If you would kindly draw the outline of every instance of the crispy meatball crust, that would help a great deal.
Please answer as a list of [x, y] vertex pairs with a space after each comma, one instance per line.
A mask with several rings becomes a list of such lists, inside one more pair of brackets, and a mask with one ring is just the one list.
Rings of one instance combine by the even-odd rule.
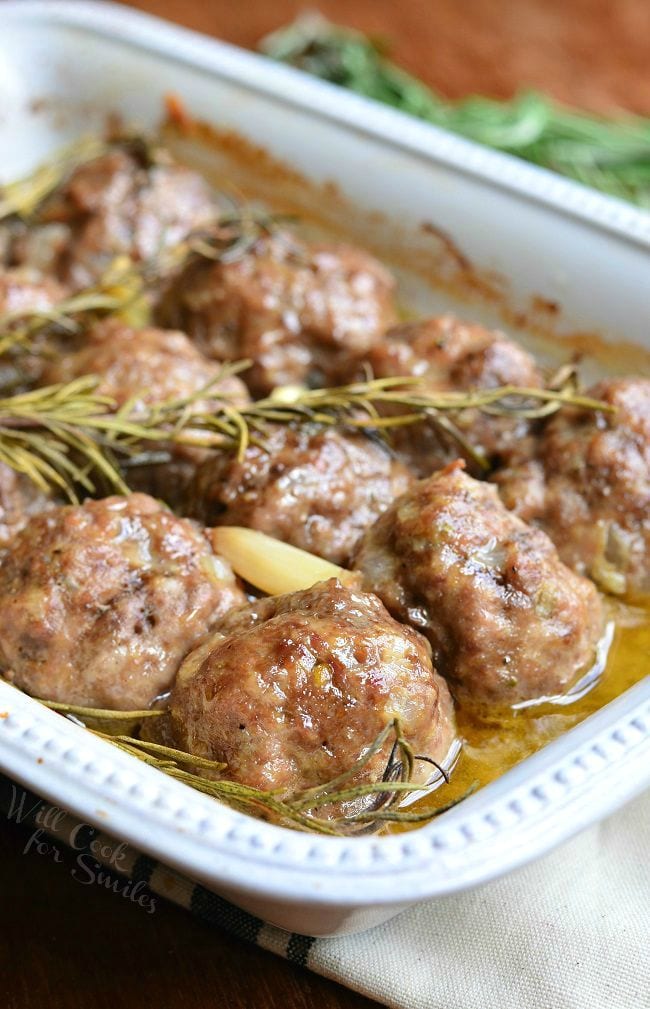
[[[171, 162], [145, 166], [139, 157], [119, 147], [75, 169], [66, 183], [52, 196], [40, 215], [45, 227], [50, 230], [53, 223], [68, 228], [68, 240], [62, 243], [53, 265], [60, 278], [77, 290], [97, 282], [115, 256], [126, 255], [136, 261], [148, 260], [158, 256], [161, 251], [182, 241], [190, 232], [211, 223], [218, 212], [215, 200], [203, 176], [185, 167]], [[38, 239], [39, 229], [34, 229], [21, 255], [28, 260], [31, 256], [30, 247]]]
[[451, 681], [455, 692], [475, 702], [501, 706], [563, 693], [591, 666], [603, 627], [603, 610], [594, 585], [564, 567], [547, 535], [527, 525], [503, 507], [493, 486], [468, 477], [457, 463], [419, 482], [390, 508], [365, 535], [355, 561], [364, 577], [364, 588], [377, 594], [394, 616], [420, 629], [430, 639], [439, 671]]
[[650, 379], [628, 377], [602, 381], [589, 390], [589, 395], [616, 407], [616, 413], [597, 413], [568, 409], [558, 412], [546, 426], [537, 442], [532, 444], [530, 456], [495, 473], [494, 478], [505, 504], [525, 520], [541, 527], [553, 540], [564, 563], [580, 573], [590, 576], [603, 590], [616, 594], [633, 596], [650, 594]]
[[316, 386], [350, 379], [356, 362], [380, 339], [384, 329], [395, 321], [394, 280], [381, 264], [362, 250], [346, 245], [308, 245], [286, 232], [258, 240], [253, 248], [231, 263], [204, 261], [191, 264], [178, 279], [159, 308], [160, 322], [183, 329], [193, 338], [204, 353], [222, 360], [252, 359], [253, 365], [244, 377], [254, 395], [266, 395], [276, 386], [307, 382]]
[[0, 561], [0, 610], [3, 616], [0, 632], [0, 668], [17, 686], [37, 696], [75, 704], [128, 710], [145, 708], [159, 694], [168, 689], [183, 658], [229, 609], [246, 601], [227, 562], [215, 555], [202, 528], [188, 520], [178, 519], [150, 497], [136, 494], [58, 508], [31, 519]]
[[405, 466], [391, 456], [385, 447], [362, 434], [331, 429], [279, 426], [264, 434], [264, 446], [249, 445], [241, 462], [230, 452], [211, 453], [199, 469], [189, 492], [189, 513], [209, 525], [240, 525], [255, 529], [342, 565], [347, 564], [363, 532], [410, 484], [413, 478]]
[[[541, 374], [532, 357], [521, 347], [501, 332], [489, 330], [479, 325], [465, 323], [449, 315], [393, 327], [369, 353], [368, 362], [376, 377], [409, 376], [419, 377], [431, 391], [489, 389], [511, 384], [526, 387], [539, 387], [543, 384]], [[503, 459], [528, 431], [529, 422], [520, 418], [491, 417], [476, 410], [465, 410], [452, 418], [471, 446], [482, 453], [491, 462]], [[427, 476], [458, 457], [459, 444], [434, 427], [417, 426], [400, 429], [394, 436], [396, 447], [420, 477]]]
[[[227, 778], [264, 789], [282, 788], [292, 791], [323, 783], [350, 768], [391, 719], [399, 716], [404, 734], [417, 752], [443, 762], [455, 735], [453, 709], [447, 687], [433, 669], [427, 643], [420, 635], [392, 620], [377, 597], [354, 590], [333, 579], [305, 591], [260, 600], [230, 614], [216, 626], [213, 636], [186, 658], [170, 697], [171, 731], [177, 746], [191, 753], [227, 762]], [[390, 753], [392, 739], [368, 764], [355, 783], [381, 779]], [[419, 780], [427, 780], [432, 768], [420, 761], [416, 766]]]

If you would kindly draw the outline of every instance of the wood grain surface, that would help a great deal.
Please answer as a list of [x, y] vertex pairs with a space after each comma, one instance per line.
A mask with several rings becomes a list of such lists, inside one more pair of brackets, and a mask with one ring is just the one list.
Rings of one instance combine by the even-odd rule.
[[[153, 916], [116, 894], [74, 881], [68, 863], [56, 864], [32, 852], [22, 853], [30, 832], [4, 821], [0, 825], [0, 895], [3, 923], [0, 945], [0, 1008], [7, 1009], [196, 1009], [367, 1009], [376, 1004], [195, 921], [189, 914], [160, 900]], [[392, 39], [396, 59], [452, 98], [475, 91], [505, 97], [524, 85], [543, 89], [564, 100], [603, 111], [622, 106], [650, 115], [650, 2], [644, 0], [450, 0], [321, 0], [318, 6], [328, 17]], [[143, 0], [132, 5], [245, 46], [253, 46], [260, 36], [292, 18], [304, 5], [297, 0], [238, 3], [211, 0]]]

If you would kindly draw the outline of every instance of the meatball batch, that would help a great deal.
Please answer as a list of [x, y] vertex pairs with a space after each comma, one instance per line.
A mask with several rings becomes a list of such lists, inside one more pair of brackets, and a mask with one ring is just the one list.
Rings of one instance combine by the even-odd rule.
[[267, 395], [275, 386], [299, 383], [320, 386], [350, 380], [357, 363], [381, 337], [385, 329], [395, 321], [394, 280], [387, 270], [366, 252], [347, 245], [309, 245], [285, 231], [259, 238], [250, 249], [232, 261], [195, 260], [181, 273], [158, 308], [160, 323], [187, 331], [204, 353], [220, 360], [250, 359], [254, 363], [244, 378], [255, 396]]
[[[135, 418], [149, 406], [170, 399], [182, 399], [193, 395], [212, 383], [203, 405], [206, 410], [213, 409], [220, 399], [238, 407], [250, 401], [246, 387], [237, 376], [227, 376], [217, 382], [220, 368], [217, 362], [206, 360], [184, 333], [153, 328], [132, 328], [113, 318], [97, 324], [86, 334], [84, 346], [76, 352], [61, 356], [48, 364], [41, 379], [43, 383], [67, 382], [84, 375], [93, 374], [100, 377], [97, 393], [112, 398], [119, 407], [130, 401]], [[187, 485], [206, 453], [202, 449], [188, 445], [152, 442], [150, 447], [154, 457], [167, 456], [163, 461], [130, 466], [128, 480], [130, 487], [151, 493], [176, 506], [183, 498]]]
[[620, 595], [638, 596], [650, 594], [650, 379], [630, 377], [604, 380], [590, 389], [588, 395], [613, 406], [614, 412], [595, 412], [564, 408], [550, 420], [533, 446], [532, 455], [494, 473], [504, 503], [525, 520], [541, 527], [554, 542], [563, 561], [573, 569], [592, 578], [604, 591]]
[[32, 695], [73, 704], [123, 710], [143, 709], [169, 687], [184, 657], [228, 610], [246, 601], [229, 565], [213, 552], [205, 531], [196, 523], [178, 518], [149, 496], [134, 494], [127, 497], [111, 497], [77, 506], [62, 506], [31, 518], [0, 560], [0, 669], [5, 677]]
[[47, 267], [76, 290], [89, 286], [98, 280], [116, 256], [126, 255], [136, 262], [154, 259], [164, 250], [179, 243], [191, 232], [212, 222], [218, 214], [218, 207], [207, 183], [201, 175], [168, 159], [159, 163], [149, 163], [146, 157], [127, 146], [118, 146], [77, 168], [39, 210], [39, 226], [32, 227], [16, 239], [12, 253], [15, 262], [43, 264], [43, 248], [48, 248]]
[[[395, 326], [369, 353], [368, 362], [376, 377], [409, 376], [420, 378], [425, 386], [432, 391], [454, 391], [495, 388], [506, 385], [537, 388], [543, 385], [542, 376], [532, 356], [503, 333], [463, 322], [450, 315]], [[490, 416], [475, 409], [469, 409], [453, 415], [453, 421], [471, 447], [491, 463], [504, 459], [530, 428], [526, 419]], [[422, 478], [458, 458], [459, 442], [433, 425], [416, 425], [395, 431], [394, 442], [397, 450]]]
[[[191, 754], [227, 762], [227, 778], [259, 788], [294, 791], [324, 783], [349, 770], [392, 719], [399, 718], [403, 734], [417, 753], [443, 763], [455, 736], [453, 709], [446, 683], [434, 672], [427, 643], [420, 635], [394, 621], [376, 597], [342, 585], [333, 578], [304, 591], [259, 600], [230, 614], [217, 624], [211, 637], [190, 654], [182, 665], [170, 697], [170, 733], [175, 745]], [[393, 742], [390, 738], [350, 784], [382, 780]], [[414, 780], [423, 781], [430, 777], [431, 765], [417, 760]], [[348, 802], [346, 812], [355, 812], [355, 805]]]
[[422, 631], [431, 642], [437, 668], [452, 684], [455, 693], [471, 701], [501, 706], [562, 694], [592, 666], [604, 623], [601, 601], [594, 585], [564, 567], [548, 537], [505, 509], [494, 487], [467, 476], [458, 462], [420, 482], [395, 503], [365, 534], [354, 563], [362, 573], [364, 589], [375, 592], [393, 615]]
[[241, 460], [228, 451], [210, 453], [198, 470], [189, 490], [188, 513], [209, 525], [239, 525], [255, 529], [341, 565], [347, 565], [362, 534], [389, 505], [410, 486], [413, 477], [403, 464], [391, 456], [386, 446], [362, 433], [314, 426], [291, 427], [280, 425], [265, 430], [262, 445], [250, 444]]

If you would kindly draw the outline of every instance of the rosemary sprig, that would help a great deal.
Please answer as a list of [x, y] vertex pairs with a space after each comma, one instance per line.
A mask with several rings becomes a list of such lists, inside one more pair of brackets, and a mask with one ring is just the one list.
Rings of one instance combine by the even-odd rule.
[[[124, 721], [136, 723], [145, 718], [156, 718], [168, 714], [163, 708], [143, 711], [112, 711], [37, 699], [47, 707], [82, 724], [95, 735], [141, 761], [197, 790], [246, 813], [260, 815], [286, 826], [321, 834], [339, 836], [379, 827], [385, 822], [420, 823], [430, 821], [462, 800], [458, 799], [437, 808], [414, 813], [401, 810], [399, 806], [405, 795], [435, 787], [449, 780], [445, 770], [435, 764], [439, 773], [427, 786], [412, 780], [416, 762], [430, 759], [416, 756], [403, 734], [398, 717], [388, 722], [353, 765], [331, 781], [289, 794], [281, 790], [267, 791], [206, 774], [219, 776], [228, 767], [225, 763], [196, 756], [163, 744], [107, 730], [108, 723]], [[387, 744], [392, 736], [395, 740], [381, 781], [356, 785], [349, 784]], [[371, 800], [367, 807], [357, 812], [324, 817], [313, 811], [365, 799]], [[94, 728], [93, 723], [102, 723], [103, 729]]]
[[[408, 426], [439, 416], [474, 409], [493, 415], [535, 418], [548, 416], [566, 405], [592, 410], [609, 410], [604, 403], [576, 392], [571, 379], [561, 389], [541, 389], [510, 386], [481, 390], [441, 392], [428, 389], [422, 379], [402, 376], [368, 380], [334, 388], [310, 389], [299, 386], [286, 386], [275, 389], [270, 396], [241, 408], [225, 407], [213, 413], [189, 412], [184, 420], [191, 428], [189, 439], [184, 430], [185, 423], [176, 424], [173, 440], [193, 444], [206, 444], [201, 440], [203, 432], [222, 435], [224, 442], [235, 446], [240, 459], [252, 441], [264, 446], [264, 433], [269, 424], [316, 424], [347, 427], [384, 432], [394, 428]], [[401, 412], [381, 413], [382, 407], [399, 408]], [[444, 429], [453, 434], [453, 426], [447, 423]], [[166, 409], [173, 414], [174, 404], [167, 404]]]
[[509, 101], [499, 101], [473, 96], [456, 102], [447, 101], [386, 58], [385, 46], [349, 29], [334, 25], [317, 15], [304, 15], [290, 25], [266, 37], [260, 44], [262, 51], [273, 58], [289, 63], [309, 73], [420, 118], [490, 147], [505, 151], [605, 192], [645, 207], [650, 207], [650, 120], [631, 116], [614, 120], [587, 114], [560, 105], [537, 93], [524, 93]]
[[62, 491], [73, 501], [77, 501], [76, 484], [91, 494], [96, 488], [91, 476], [93, 471], [99, 472], [118, 493], [128, 493], [128, 488], [117, 465], [116, 456], [120, 453], [129, 454], [132, 444], [164, 436], [160, 433], [138, 424], [137, 420], [115, 413], [116, 405], [110, 398], [98, 395], [95, 391], [99, 380], [93, 376], [86, 376], [68, 383], [46, 387], [0, 399], [0, 461], [26, 476], [44, 492], [53, 487]]
[[[208, 385], [186, 398], [163, 401], [135, 413], [135, 398], [118, 408], [114, 400], [97, 394], [98, 377], [87, 376], [62, 384], [0, 399], [0, 460], [27, 476], [43, 489], [52, 484], [76, 500], [75, 484], [92, 493], [95, 488], [91, 474], [97, 470], [120, 494], [129, 491], [118, 462], [137, 455], [152, 442], [181, 444], [206, 448], [223, 446], [235, 450], [241, 458], [251, 442], [264, 446], [264, 435], [272, 424], [316, 424], [382, 431], [419, 423], [425, 419], [474, 408], [494, 415], [534, 417], [546, 416], [567, 404], [589, 410], [611, 411], [612, 407], [576, 392], [571, 381], [561, 389], [530, 389], [513, 386], [464, 392], [439, 392], [427, 390], [420, 379], [399, 377], [370, 380], [336, 388], [312, 390], [295, 386], [277, 388], [269, 397], [239, 408], [224, 403], [206, 412], [204, 400], [218, 396], [217, 384], [228, 374], [234, 374], [246, 367], [246, 361], [224, 366]], [[388, 405], [401, 411], [383, 416], [379, 408]]]

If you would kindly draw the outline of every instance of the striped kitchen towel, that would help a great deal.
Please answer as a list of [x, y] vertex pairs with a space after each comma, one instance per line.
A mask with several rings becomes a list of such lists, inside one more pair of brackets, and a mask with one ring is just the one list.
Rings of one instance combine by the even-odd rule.
[[394, 1009], [586, 1009], [650, 1009], [650, 792], [532, 865], [472, 891], [419, 904], [371, 932], [324, 940], [285, 932], [242, 911], [209, 890], [74, 817], [0, 776], [0, 813], [36, 828], [65, 844], [73, 840], [75, 851], [99, 869], [101, 862], [112, 876], [118, 871], [135, 893], [156, 895], [176, 903], [204, 921], [335, 980]]

